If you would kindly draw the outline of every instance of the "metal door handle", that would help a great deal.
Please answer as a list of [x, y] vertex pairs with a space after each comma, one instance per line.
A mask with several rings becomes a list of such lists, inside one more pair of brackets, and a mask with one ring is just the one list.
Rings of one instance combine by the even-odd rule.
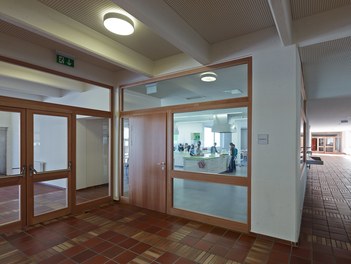
[[26, 166], [24, 165], [21, 167], [20, 176], [25, 176], [26, 168]]
[[31, 165], [29, 169], [30, 171], [31, 176], [32, 175], [37, 174], [36, 168], [35, 170], [34, 167]]
[[161, 163], [157, 163], [157, 165], [161, 166], [161, 170], [164, 170], [166, 165], [166, 163], [164, 162], [159, 162]]

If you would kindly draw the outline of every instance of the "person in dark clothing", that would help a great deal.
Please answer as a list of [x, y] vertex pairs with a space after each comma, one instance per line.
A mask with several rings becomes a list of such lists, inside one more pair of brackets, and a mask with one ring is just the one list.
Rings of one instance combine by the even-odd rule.
[[238, 151], [235, 147], [235, 143], [234, 145], [231, 141], [230, 146], [230, 161], [228, 169], [228, 172], [232, 172], [236, 170], [236, 166], [235, 162], [236, 156], [237, 158]]

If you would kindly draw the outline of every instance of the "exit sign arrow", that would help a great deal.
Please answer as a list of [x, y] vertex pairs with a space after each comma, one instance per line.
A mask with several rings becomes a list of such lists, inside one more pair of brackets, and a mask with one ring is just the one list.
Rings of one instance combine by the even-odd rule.
[[67, 57], [63, 55], [57, 54], [56, 57], [56, 62], [63, 65], [71, 67], [74, 67], [74, 59], [69, 57]]

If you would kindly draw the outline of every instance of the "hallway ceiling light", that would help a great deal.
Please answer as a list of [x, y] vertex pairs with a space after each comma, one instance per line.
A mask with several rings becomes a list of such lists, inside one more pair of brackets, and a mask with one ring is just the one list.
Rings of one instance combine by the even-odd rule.
[[120, 35], [129, 35], [133, 33], [134, 31], [134, 24], [132, 20], [128, 17], [119, 13], [108, 13], [104, 15], [104, 24], [105, 28], [109, 30], [111, 32]]
[[201, 81], [206, 82], [212, 82], [216, 81], [217, 77], [217, 74], [213, 72], [206, 72], [204, 73], [203, 73], [199, 76], [201, 76]]

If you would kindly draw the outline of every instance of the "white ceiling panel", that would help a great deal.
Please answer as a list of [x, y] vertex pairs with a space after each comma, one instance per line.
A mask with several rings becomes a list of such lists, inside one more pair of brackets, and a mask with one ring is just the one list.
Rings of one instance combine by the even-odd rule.
[[267, 1], [247, 0], [221, 0], [217, 1], [209, 0], [176, 0], [164, 0], [169, 6], [206, 40], [211, 44], [230, 39], [250, 33], [255, 32], [268, 27], [274, 26], [274, 22], [270, 10], [269, 6]]
[[351, 0], [290, 0], [291, 9], [292, 17], [293, 20], [297, 20], [302, 18], [324, 12], [351, 4]]

